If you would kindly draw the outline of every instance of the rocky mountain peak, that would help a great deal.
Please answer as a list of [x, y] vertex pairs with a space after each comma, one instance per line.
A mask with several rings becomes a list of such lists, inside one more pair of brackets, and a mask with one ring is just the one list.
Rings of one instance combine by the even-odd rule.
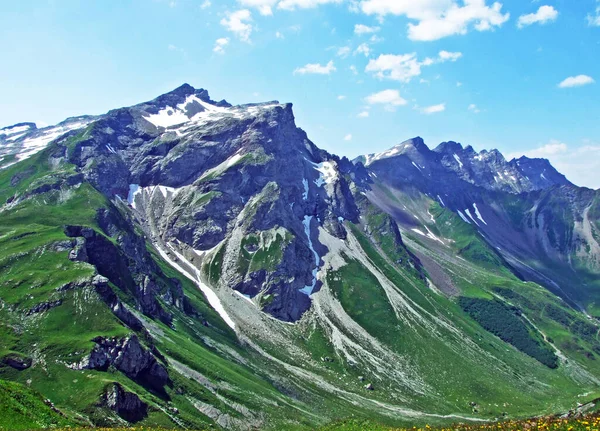
[[572, 185], [572, 183], [562, 174], [553, 167], [549, 160], [541, 158], [537, 158], [533, 159], [524, 156], [518, 159], [514, 159], [509, 162], [509, 165], [519, 170], [533, 186], [536, 189], [543, 189], [551, 187], [555, 185]]
[[[385, 176], [394, 176], [398, 180], [413, 183], [417, 180], [433, 185], [438, 182], [439, 185], [453, 183], [457, 188], [461, 181], [490, 190], [496, 190], [514, 193], [527, 192], [544, 189], [557, 185], [572, 184], [546, 160], [523, 158], [509, 162], [498, 149], [483, 150], [478, 153], [470, 146], [464, 147], [460, 143], [453, 141], [442, 142], [434, 150], [430, 150], [421, 138], [417, 137], [399, 144], [384, 152], [363, 156], [354, 160], [355, 163], [360, 162], [378, 175], [386, 171]], [[386, 160], [385, 167], [373, 164]]]
[[360, 162], [367, 166], [371, 165], [373, 163], [378, 161], [403, 155], [411, 155], [422, 158], [430, 155], [431, 151], [424, 141], [421, 137], [415, 137], [398, 144], [386, 151], [379, 153], [368, 154], [368, 155], [359, 157], [354, 160], [355, 163]]
[[454, 153], [462, 153], [463, 151], [463, 146], [459, 143], [452, 141], [447, 141], [449, 142], [444, 142], [437, 146], [433, 151], [439, 153], [452, 155]]

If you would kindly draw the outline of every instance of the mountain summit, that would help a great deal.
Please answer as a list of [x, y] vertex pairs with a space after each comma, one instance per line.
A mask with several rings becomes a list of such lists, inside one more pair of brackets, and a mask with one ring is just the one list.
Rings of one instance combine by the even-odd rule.
[[184, 85], [153, 100], [100, 115], [77, 117], [44, 129], [25, 123], [0, 130], [0, 377], [25, 385], [50, 400], [68, 423], [108, 426], [125, 422], [185, 428], [266, 429], [310, 429], [338, 418], [355, 417], [398, 423], [441, 423], [535, 415], [566, 410], [600, 390], [599, 378], [600, 200], [598, 192], [574, 186], [546, 161], [524, 158], [507, 162], [497, 150], [477, 152], [452, 141], [431, 149], [418, 137], [383, 152], [360, 157], [353, 162], [319, 149], [296, 124], [291, 104], [269, 103], [237, 105], [211, 100], [208, 91]]
[[[367, 167], [377, 162], [379, 167], [382, 163], [404, 165], [402, 158], [423, 174], [423, 169], [429, 169], [435, 171], [436, 176], [432, 175], [429, 180], [443, 182], [447, 181], [449, 176], [483, 188], [514, 193], [530, 192], [549, 188], [556, 185], [572, 185], [562, 174], [556, 171], [546, 159], [531, 159], [524, 157], [517, 160], [506, 161], [503, 155], [497, 150], [475, 152], [471, 146], [464, 147], [459, 143], [451, 141], [441, 143], [434, 150], [430, 150], [421, 138], [418, 137], [395, 146], [384, 152], [358, 157], [354, 162], [362, 162]], [[432, 172], [428, 172], [424, 175], [428, 177]], [[405, 176], [409, 176], [408, 171]]]

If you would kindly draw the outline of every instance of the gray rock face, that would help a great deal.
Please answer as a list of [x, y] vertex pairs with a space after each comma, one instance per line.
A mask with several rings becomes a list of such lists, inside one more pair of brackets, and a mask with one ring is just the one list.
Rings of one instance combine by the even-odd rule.
[[464, 148], [461, 144], [451, 141], [442, 143], [433, 150], [428, 149], [422, 138], [418, 137], [402, 143], [385, 152], [359, 157], [354, 162], [361, 162], [378, 174], [383, 171], [393, 174], [397, 181], [404, 179], [406, 183], [414, 183], [418, 188], [438, 193], [448, 190], [447, 183], [453, 188], [465, 188], [463, 183], [493, 191], [501, 191], [515, 194], [545, 189], [558, 185], [571, 185], [569, 181], [554, 169], [547, 160], [523, 158], [508, 162], [498, 150], [475, 152], [471, 146]]
[[38, 304], [30, 309], [27, 313], [27, 315], [30, 315], [44, 312], [56, 307], [62, 305], [62, 300], [60, 299], [58, 300], [45, 302]]
[[2, 358], [1, 362], [6, 365], [20, 371], [30, 368], [32, 364], [32, 359], [27, 357], [23, 357], [15, 354], [8, 354]]
[[[105, 234], [109, 236], [116, 236], [118, 247], [91, 228], [78, 226], [65, 226], [65, 234], [74, 239], [75, 244], [69, 255], [69, 259], [84, 261], [94, 265], [99, 273], [119, 288], [133, 294], [137, 301], [139, 309], [149, 316], [158, 318], [167, 324], [171, 323], [172, 317], [160, 304], [158, 300], [161, 290], [153, 277], [163, 274], [160, 269], [149, 256], [146, 248], [144, 239], [135, 234], [117, 215], [102, 210], [98, 217], [98, 221]], [[109, 287], [107, 283], [95, 282], [96, 289], [117, 315], [122, 320], [135, 331], [141, 326], [133, 316], [125, 310]], [[174, 280], [170, 288], [171, 304], [183, 308], [183, 296], [180, 285]]]
[[[202, 252], [219, 246], [224, 248], [219, 283], [224, 287], [232, 288], [252, 297], [270, 297], [261, 303], [262, 308], [277, 318], [288, 321], [297, 321], [310, 306], [309, 293], [317, 289], [313, 274], [326, 250], [318, 241], [317, 229], [322, 228], [338, 238], [346, 238], [342, 220], [358, 221], [359, 212], [350, 188], [355, 167], [348, 161], [319, 150], [295, 124], [291, 105], [276, 102], [236, 106], [212, 101], [207, 92], [185, 85], [148, 103], [112, 111], [100, 118], [73, 144], [66, 138], [57, 140], [55, 157], [68, 159], [89, 182], [111, 199], [128, 199], [146, 233], [157, 245], [168, 244], [181, 250]], [[86, 238], [85, 255], [80, 247], [74, 247], [71, 258], [90, 261], [104, 275], [119, 286], [131, 284], [131, 280], [124, 279], [118, 265], [107, 264], [117, 259], [123, 260], [96, 236]], [[145, 313], [154, 316], [162, 314], [155, 300], [157, 291], [152, 277], [140, 277], [135, 283], [140, 307]], [[133, 273], [150, 274], [154, 268], [144, 267], [142, 255], [135, 255], [138, 245], [126, 243], [134, 236], [122, 236], [121, 243], [131, 256], [129, 262], [141, 263]], [[164, 297], [181, 304], [183, 299], [172, 291]], [[276, 247], [268, 252], [274, 259], [257, 258], [265, 253], [264, 247]], [[264, 248], [250, 251], [243, 246], [259, 246]], [[71, 236], [86, 236], [75, 231]]]
[[141, 421], [147, 416], [148, 410], [148, 405], [141, 400], [135, 393], [125, 391], [123, 387], [117, 383], [112, 383], [107, 389], [103, 397], [102, 403], [112, 410], [116, 412], [118, 416], [130, 423], [135, 423]]
[[109, 339], [101, 337], [94, 339], [96, 345], [88, 357], [81, 362], [77, 367], [81, 369], [93, 369], [105, 371], [111, 366], [122, 372], [130, 378], [158, 390], [162, 389], [169, 381], [169, 376], [165, 367], [161, 365], [152, 353], [142, 347], [137, 336], [134, 335], [123, 339]]

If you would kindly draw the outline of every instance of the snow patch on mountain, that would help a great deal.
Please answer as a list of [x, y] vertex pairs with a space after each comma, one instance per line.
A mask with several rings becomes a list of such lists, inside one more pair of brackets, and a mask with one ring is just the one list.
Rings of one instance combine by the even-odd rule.
[[193, 267], [196, 273], [195, 276], [186, 270], [180, 265], [173, 260], [163, 248], [155, 244], [156, 248], [163, 259], [169, 263], [174, 268], [197, 285], [206, 297], [211, 306], [221, 317], [230, 328], [234, 330], [236, 329], [236, 325], [224, 308], [222, 303], [214, 291], [200, 280], [199, 271], [170, 245], [168, 245], [169, 249], [176, 255], [179, 260]]
[[20, 126], [11, 126], [1, 129], [0, 130], [0, 135], [8, 136], [12, 136], [16, 134], [21, 134], [28, 131], [32, 128], [30, 125], [24, 125]]
[[457, 154], [453, 154], [454, 159], [456, 160], [460, 167], [460, 169], [463, 169], [464, 166], [461, 160]]
[[325, 184], [331, 184], [335, 182], [338, 177], [338, 174], [335, 163], [328, 161], [315, 165], [315, 169], [320, 173], [319, 179], [315, 180], [316, 187], [321, 187]]
[[473, 204], [475, 211], [475, 213], [478, 219], [486, 225], [487, 225], [487, 223], [483, 218], [478, 208], [476, 203]]
[[303, 196], [303, 200], [305, 200], [305, 202], [308, 198], [309, 190], [309, 184], [307, 179], [305, 177], [302, 181], [304, 189]]
[[82, 121], [60, 126], [61, 125], [47, 128], [35, 133], [36, 136], [22, 140], [20, 143], [21, 147], [21, 151], [15, 156], [18, 161], [24, 160], [38, 153], [48, 146], [48, 144], [63, 135], [73, 130], [80, 129], [88, 125], [91, 121]]
[[135, 210], [136, 206], [135, 199], [137, 195], [141, 194], [142, 190], [138, 184], [130, 184], [129, 187], [129, 193], [127, 199], [128, 202]]
[[472, 221], [478, 226], [480, 226], [479, 225], [475, 218], [472, 214], [469, 208], [465, 209], [465, 212]]
[[220, 175], [225, 172], [230, 168], [238, 163], [244, 156], [238, 152], [224, 161], [218, 165], [204, 172], [200, 179], [202, 179], [212, 175], [216, 175], [216, 176]]
[[471, 223], [463, 213], [459, 210], [457, 210], [458, 214], [464, 222], [469, 223], [467, 224], [471, 224]]
[[312, 272], [312, 284], [306, 286], [299, 291], [309, 296], [313, 293], [315, 287], [317, 282], [317, 275], [319, 268], [320, 257], [314, 248], [313, 243], [311, 238], [311, 234], [310, 227], [313, 216], [308, 216], [308, 215], [304, 217], [303, 223], [305, 232], [308, 239], [308, 245], [315, 258], [315, 263], [316, 267]]

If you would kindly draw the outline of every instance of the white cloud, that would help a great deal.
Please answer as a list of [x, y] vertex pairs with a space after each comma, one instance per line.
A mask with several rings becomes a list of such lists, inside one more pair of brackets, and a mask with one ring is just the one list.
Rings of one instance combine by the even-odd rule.
[[228, 12], [226, 18], [221, 19], [220, 24], [229, 31], [233, 33], [241, 40], [245, 42], [250, 42], [250, 37], [254, 27], [248, 22], [252, 22], [252, 16], [250, 11], [246, 9], [242, 9], [234, 12]]
[[477, 106], [476, 104], [471, 104], [468, 106], [468, 110], [476, 114], [480, 113], [481, 111]]
[[352, 134], [348, 134], [344, 137], [344, 141], [351, 141], [353, 137]]
[[229, 38], [220, 38], [215, 41], [215, 45], [213, 49], [214, 52], [220, 54], [224, 54], [225, 52], [225, 48], [229, 43]]
[[446, 107], [446, 103], [441, 103], [443, 104], [439, 104], [426, 107], [422, 108], [419, 109], [422, 114], [430, 115], [432, 114], [439, 113], [445, 111]]
[[210, 0], [205, 0], [200, 6], [200, 8], [204, 10], [205, 9], [209, 8], [212, 4]]
[[586, 18], [589, 26], [600, 26], [600, 0], [597, 0], [598, 4], [598, 5], [595, 10], [594, 14], [588, 14]]
[[168, 46], [168, 50], [171, 51], [178, 52], [184, 55], [184, 56], [186, 55], [186, 51], [182, 48], [172, 44], [171, 44], [169, 45]]
[[276, 4], [278, 0], [237, 0], [241, 5], [247, 7], [252, 7], [257, 9], [261, 15], [269, 16], [273, 14], [272, 7]]
[[380, 79], [388, 79], [408, 83], [415, 77], [421, 75], [421, 68], [448, 61], [454, 62], [463, 56], [461, 52], [456, 52], [440, 51], [438, 57], [434, 58], [425, 58], [421, 63], [417, 58], [415, 53], [401, 55], [383, 54], [376, 59], [370, 60], [365, 71], [372, 73]]
[[356, 66], [352, 65], [349, 68], [350, 71], [355, 75], [359, 74], [358, 73]]
[[356, 24], [354, 30], [355, 35], [360, 35], [376, 33], [380, 31], [380, 27], [371, 27], [366, 25], [360, 24]]
[[578, 185], [598, 189], [600, 188], [600, 176], [596, 175], [600, 168], [600, 143], [585, 141], [583, 146], [573, 148], [567, 144], [557, 140], [551, 140], [548, 144], [530, 150], [508, 154], [506, 159], [518, 158], [522, 156], [526, 156], [532, 158], [547, 158], [555, 168], [566, 176], [569, 180]]
[[366, 56], [364, 57], [369, 57], [371, 52], [371, 50], [368, 44], [366, 43], [362, 43], [362, 44], [358, 46], [354, 53], [355, 55], [358, 54], [362, 54]]
[[460, 52], [450, 52], [443, 50], [439, 52], [439, 61], [442, 62], [449, 61], [454, 62], [461, 58], [463, 54]]
[[569, 88], [582, 86], [592, 84], [596, 82], [592, 77], [585, 75], [579, 75], [577, 76], [569, 77], [562, 81], [558, 86], [560, 88]]
[[366, 110], [361, 112], [356, 116], [359, 118], [368, 118], [370, 115], [369, 111]]
[[393, 15], [404, 16], [417, 23], [408, 23], [408, 36], [411, 40], [426, 41], [431, 41], [457, 34], [466, 34], [471, 26], [478, 31], [487, 31], [501, 26], [509, 19], [510, 13], [502, 14], [502, 3], [496, 2], [489, 6], [485, 5], [487, 0], [461, 0], [462, 6], [455, 0], [361, 0], [360, 9], [367, 15], [377, 15], [381, 17], [389, 14]]
[[377, 77], [381, 79], [389, 79], [407, 83], [413, 78], [421, 74], [421, 64], [417, 59], [415, 53], [401, 55], [383, 54], [376, 59], [370, 60], [366, 68], [366, 71], [372, 73]]
[[315, 74], [328, 75], [337, 70], [335, 66], [333, 61], [329, 61], [325, 67], [318, 63], [316, 64], [308, 64], [302, 67], [298, 68], [294, 71], [294, 74]]
[[324, 4], [328, 4], [332, 3], [334, 4], [338, 4], [343, 2], [343, 0], [281, 0], [278, 4], [278, 8], [286, 10], [304, 9], [313, 8]]
[[517, 152], [511, 153], [507, 155], [507, 159], [510, 160], [514, 158], [520, 158], [521, 156], [525, 156], [531, 158], [547, 158], [560, 154], [568, 152], [568, 145], [557, 140], [551, 140], [549, 143], [540, 147], [522, 152]]
[[[370, 95], [365, 98], [365, 102], [369, 105], [384, 105], [385, 109], [389, 111], [394, 111], [396, 107], [405, 105], [408, 103], [400, 94], [398, 90], [389, 89], [376, 93]], [[368, 112], [365, 111], [358, 116], [364, 117], [368, 117]], [[365, 113], [366, 112], [366, 115], [361, 115]]]
[[347, 46], [342, 47], [338, 48], [337, 52], [337, 56], [344, 58], [346, 58], [351, 52], [351, 47]]
[[279, 31], [278, 30], [275, 34], [275, 37], [278, 39], [283, 39], [286, 37]]
[[518, 20], [517, 26], [520, 28], [531, 25], [535, 23], [544, 24], [555, 21], [558, 16], [558, 12], [553, 6], [544, 5], [539, 8], [537, 12], [520, 16]]
[[463, 83], [461, 82], [457, 82], [456, 85], [458, 87], [462, 87], [463, 85]]
[[337, 95], [337, 100], [340, 100], [341, 101], [346, 99], [346, 96], [344, 95], [339, 95], [338, 97]]

